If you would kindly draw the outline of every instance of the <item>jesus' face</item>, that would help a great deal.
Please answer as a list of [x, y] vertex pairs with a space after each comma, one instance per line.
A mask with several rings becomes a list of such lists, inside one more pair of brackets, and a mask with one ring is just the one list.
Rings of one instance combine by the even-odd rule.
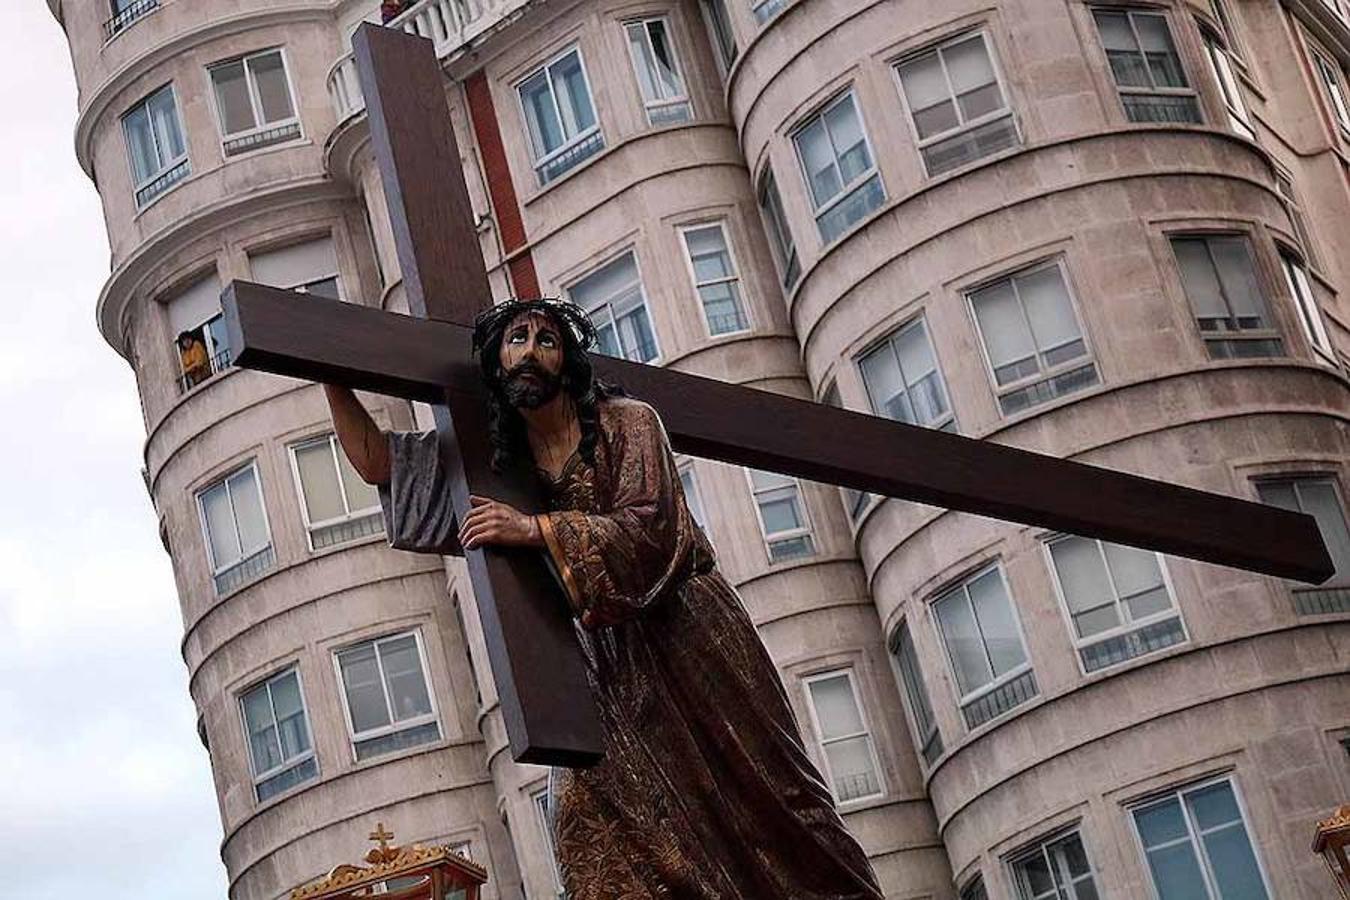
[[552, 400], [560, 391], [564, 349], [559, 327], [552, 317], [538, 311], [527, 311], [516, 316], [505, 328], [499, 352], [502, 384], [508, 401], [515, 407], [528, 410], [537, 409]]

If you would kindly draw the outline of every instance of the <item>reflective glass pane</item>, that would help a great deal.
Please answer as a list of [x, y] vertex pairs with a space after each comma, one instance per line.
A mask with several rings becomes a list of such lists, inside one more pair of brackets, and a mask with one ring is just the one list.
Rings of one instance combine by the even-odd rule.
[[339, 444], [337, 451], [341, 480], [347, 497], [349, 509], [352, 513], [379, 507], [378, 491], [376, 487], [365, 482], [355, 470]]
[[131, 111], [123, 120], [129, 155], [135, 179], [138, 184], [147, 181], [160, 170], [159, 160], [151, 130], [148, 109], [143, 105]]
[[766, 535], [771, 536], [799, 529], [802, 525], [795, 496], [780, 496], [774, 499], [763, 499], [758, 503]]
[[171, 87], [166, 86], [151, 97], [147, 103], [151, 121], [159, 151], [161, 168], [187, 153], [176, 110], [175, 97]]
[[318, 442], [295, 448], [295, 458], [300, 477], [302, 493], [310, 523], [322, 522], [341, 517], [346, 513], [329, 440]]
[[594, 112], [583, 72], [579, 53], [573, 51], [549, 68], [562, 117], [565, 134], [569, 139], [595, 125]]
[[[1035, 356], [1035, 344], [1009, 279], [973, 293], [972, 302], [983, 339], [993, 367], [997, 371], [1017, 361]], [[1016, 376], [1012, 375], [999, 379], [1000, 383], [1014, 380]]]
[[224, 133], [228, 135], [250, 130], [256, 126], [243, 61], [238, 61], [224, 65], [211, 68], [211, 76], [223, 125]]
[[546, 72], [540, 71], [520, 85], [519, 91], [536, 158], [544, 156], [561, 146], [564, 142], [562, 126], [558, 119]]
[[204, 492], [201, 496], [201, 505], [207, 529], [212, 561], [215, 568], [219, 569], [237, 562], [241, 557], [240, 548], [228, 495], [227, 489], [223, 483]]
[[842, 187], [832, 148], [822, 119], [817, 119], [795, 137], [805, 169], [815, 205], [818, 209], [839, 193]]
[[1187, 837], [1187, 830], [1180, 804], [1174, 798], [1164, 802], [1136, 811], [1134, 815], [1141, 838], [1146, 848], [1150, 848]]
[[1081, 335], [1073, 310], [1067, 287], [1058, 266], [1051, 266], [1017, 277], [1018, 291], [1025, 307], [1037, 348], [1043, 352], [1077, 340]]
[[907, 101], [913, 111], [919, 111], [927, 109], [950, 100], [952, 96], [937, 52], [933, 51], [903, 63], [897, 68]]
[[646, 32], [644, 23], [634, 23], [628, 25], [626, 29], [634, 62], [635, 72], [643, 98], [648, 101], [660, 99], [662, 94], [656, 80], [656, 67], [645, 36]]
[[387, 682], [390, 701], [394, 708], [394, 720], [399, 721], [431, 712], [431, 702], [422, 670], [415, 639], [409, 635], [379, 645], [380, 656]]
[[1172, 244], [1178, 263], [1186, 296], [1197, 317], [1227, 319], [1229, 315], [1217, 274], [1211, 261], [1204, 238], [1173, 238]]
[[859, 360], [860, 371], [874, 405], [874, 411], [880, 414], [887, 414], [887, 406], [893, 397], [902, 392], [904, 387], [900, 370], [894, 350], [889, 341], [869, 353]]
[[266, 546], [269, 542], [259, 485], [255, 471], [251, 465], [229, 479], [230, 492], [238, 528], [242, 554], [246, 557]]
[[391, 724], [386, 704], [373, 642], [344, 651], [338, 655], [340, 669], [354, 732], [359, 733]]
[[1222, 900], [1269, 900], [1256, 856], [1243, 823], [1239, 823], [1205, 834], [1201, 838], [1209, 864]]
[[830, 743], [825, 748], [836, 794], [841, 802], [875, 794], [879, 791], [880, 786], [873, 764], [868, 738], [864, 735], [854, 738]]
[[1121, 597], [1131, 597], [1144, 594], [1163, 587], [1163, 577], [1156, 555], [1151, 552], [1109, 543], [1103, 543], [1103, 549], [1117, 590]]
[[1192, 846], [1189, 842], [1185, 842], [1147, 851], [1146, 855], [1151, 875], [1160, 900], [1206, 900], [1209, 896], [1200, 867]]
[[684, 232], [684, 238], [698, 283], [734, 276], [722, 229], [718, 225]]
[[661, 87], [663, 97], [675, 97], [684, 95], [684, 87], [679, 75], [670, 39], [664, 19], [647, 22], [647, 32], [650, 38], [657, 82]]
[[287, 760], [309, 749], [308, 731], [305, 724], [303, 703], [300, 692], [298, 677], [293, 671], [269, 683], [274, 711], [278, 721], [278, 728], [283, 755]]
[[1121, 623], [1115, 605], [1115, 600], [1097, 542], [1078, 537], [1053, 542], [1050, 546], [1051, 554], [1063, 593], [1079, 637], [1086, 637], [1115, 627]]
[[849, 677], [843, 673], [835, 676], [809, 682], [809, 689], [823, 741], [847, 735], [856, 734], [863, 731], [862, 719], [854, 696]]
[[1218, 275], [1233, 314], [1239, 317], [1254, 317], [1264, 322], [1266, 318], [1264, 298], [1257, 280], [1246, 239], [1237, 237], [1217, 237], [1208, 239], [1218, 271]]
[[1350, 531], [1332, 483], [1324, 481], [1305, 481], [1298, 484], [1298, 492], [1303, 510], [1314, 517], [1336, 567], [1335, 580], [1339, 582], [1350, 580]]
[[982, 637], [993, 665], [993, 670], [996, 677], [1014, 669], [1024, 663], [1026, 659], [1010, 602], [998, 570], [992, 570], [970, 582], [968, 588]]
[[249, 59], [248, 66], [254, 79], [261, 104], [262, 117], [265, 123], [273, 123], [293, 118], [295, 111], [293, 105], [282, 54], [278, 51]]
[[949, 653], [961, 693], [966, 694], [984, 685], [993, 679], [976, 624], [964, 591], [959, 590], [938, 601], [934, 607], [944, 641]]

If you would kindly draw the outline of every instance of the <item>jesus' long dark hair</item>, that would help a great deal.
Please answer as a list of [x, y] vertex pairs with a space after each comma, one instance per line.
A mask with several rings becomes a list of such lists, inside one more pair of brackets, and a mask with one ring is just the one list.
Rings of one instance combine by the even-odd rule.
[[562, 344], [561, 390], [573, 398], [580, 428], [579, 456], [593, 466], [595, 447], [598, 440], [598, 401], [623, 394], [621, 389], [596, 380], [587, 353], [596, 342], [596, 329], [583, 309], [570, 302], [551, 298], [509, 300], [485, 310], [475, 320], [473, 344], [488, 391], [490, 441], [493, 449], [492, 464], [494, 471], [501, 472], [515, 465], [523, 455], [528, 457], [524, 420], [506, 397], [500, 352], [507, 326], [521, 313], [537, 312], [547, 316], [557, 324]]

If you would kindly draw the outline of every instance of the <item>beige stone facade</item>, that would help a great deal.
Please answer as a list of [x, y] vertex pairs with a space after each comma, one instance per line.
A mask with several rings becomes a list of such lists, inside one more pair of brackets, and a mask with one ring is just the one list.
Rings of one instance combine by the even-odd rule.
[[[623, 353], [667, 366], [1315, 513], [1342, 568], [1319, 590], [1219, 567], [1144, 554], [898, 501], [879, 501], [691, 459], [688, 470], [706, 527], [782, 673], [804, 734], [890, 898], [1324, 898], [1333, 887], [1309, 848], [1314, 822], [1350, 798], [1350, 540], [1344, 526], [1350, 479], [1350, 8], [1346, 0], [916, 3], [905, 0], [420, 0], [392, 23], [436, 40], [494, 292], [503, 298], [530, 281], [590, 304]], [[97, 323], [136, 374], [146, 423], [146, 480], [177, 575], [191, 688], [215, 775], [232, 899], [269, 900], [357, 855], [377, 819], [408, 840], [460, 843], [490, 871], [489, 898], [553, 898], [559, 889], [535, 803], [547, 773], [511, 762], [477, 619], [460, 564], [387, 550], [364, 495], [322, 440], [331, 426], [318, 388], [229, 367], [229, 342], [210, 329], [217, 286], [252, 277], [393, 310], [404, 308], [392, 238], [350, 53], [350, 31], [379, 15], [374, 0], [47, 0], [69, 38], [81, 95], [76, 152], [103, 199], [113, 259]], [[366, 397], [384, 426], [409, 429], [429, 417], [406, 403]], [[206, 346], [208, 367], [186, 373], [174, 339], [185, 330]]]

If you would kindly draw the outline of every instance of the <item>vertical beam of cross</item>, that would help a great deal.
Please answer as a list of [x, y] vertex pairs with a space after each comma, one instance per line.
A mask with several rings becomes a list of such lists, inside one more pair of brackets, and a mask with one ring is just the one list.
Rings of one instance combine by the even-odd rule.
[[[492, 299], [446, 99], [446, 82], [431, 42], [396, 30], [366, 24], [356, 32], [353, 42], [376, 158], [381, 173], [408, 304], [414, 316], [468, 324]], [[603, 745], [598, 716], [586, 679], [583, 662], [565, 603], [538, 552], [489, 549], [465, 553], [513, 758], [523, 762], [576, 766], [599, 760]], [[448, 347], [456, 372], [442, 404], [434, 407], [443, 463], [449, 476], [454, 507], [461, 521], [469, 508], [469, 493], [493, 497], [528, 512], [542, 509], [533, 477], [527, 471], [493, 472], [485, 395], [469, 346]]]

